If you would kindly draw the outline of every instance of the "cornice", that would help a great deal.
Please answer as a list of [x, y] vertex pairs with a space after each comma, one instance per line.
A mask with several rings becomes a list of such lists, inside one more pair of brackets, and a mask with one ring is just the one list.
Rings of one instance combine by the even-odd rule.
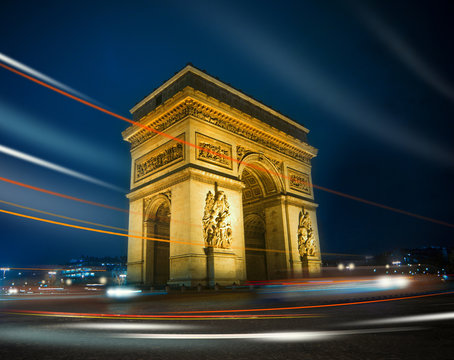
[[304, 132], [309, 133], [307, 128], [286, 116], [267, 106], [251, 97], [213, 77], [189, 64], [172, 77], [135, 105], [129, 112], [133, 113], [146, 104], [146, 103], [165, 89], [169, 87], [180, 78], [189, 72], [191, 72], [212, 83], [220, 87], [254, 105], [277, 117], [291, 125], [296, 127]]
[[[291, 157], [297, 160], [307, 163], [317, 154], [317, 149], [288, 135], [245, 114], [201, 93], [187, 86], [183, 91], [177, 94], [163, 105], [140, 120], [141, 124], [151, 127], [159, 131], [163, 131], [178, 122], [189, 116], [190, 116], [215, 126], [231, 132], [236, 135]], [[136, 126], [131, 126], [122, 133], [125, 140], [131, 143], [131, 148], [134, 149], [153, 137], [157, 134], [148, 130], [140, 128]], [[268, 126], [271, 131], [279, 133], [283, 138], [287, 137], [291, 141], [285, 141], [258, 128], [259, 123], [264, 127]]]

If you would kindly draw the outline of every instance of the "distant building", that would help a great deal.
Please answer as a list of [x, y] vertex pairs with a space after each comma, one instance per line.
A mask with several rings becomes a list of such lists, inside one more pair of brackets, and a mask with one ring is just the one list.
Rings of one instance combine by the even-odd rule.
[[65, 265], [65, 269], [61, 271], [61, 277], [66, 280], [71, 280], [72, 283], [84, 283], [95, 282], [107, 284], [122, 284], [126, 275], [126, 257], [83, 257], [76, 259], [72, 259], [69, 263]]

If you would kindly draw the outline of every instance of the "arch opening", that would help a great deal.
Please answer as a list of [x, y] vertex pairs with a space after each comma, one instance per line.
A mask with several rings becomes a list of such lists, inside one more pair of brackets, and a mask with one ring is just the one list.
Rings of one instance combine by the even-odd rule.
[[147, 222], [147, 237], [154, 238], [164, 241], [152, 240], [147, 240], [146, 268], [145, 283], [159, 286], [166, 285], [169, 280], [170, 272], [170, 242], [167, 240], [170, 240], [170, 204], [166, 201], [161, 201], [149, 211]]
[[244, 222], [245, 243], [246, 251], [246, 271], [247, 279], [251, 281], [262, 280], [267, 280], [268, 278], [266, 255], [265, 248], [266, 250], [265, 228], [265, 224], [262, 218], [255, 214], [250, 214], [245, 217]]
[[247, 167], [241, 164], [239, 169], [240, 173], [240, 178], [245, 185], [242, 196], [243, 203], [245, 254], [246, 276], [248, 281], [267, 280], [279, 277], [278, 273], [285, 264], [285, 259], [282, 259], [282, 254], [271, 254], [265, 250], [276, 248], [280, 249], [284, 247], [284, 237], [282, 233], [283, 228], [281, 224], [276, 226], [276, 224], [283, 221], [283, 219], [269, 214], [280, 214], [274, 208], [276, 205], [269, 201], [271, 197], [278, 195], [282, 192], [283, 185], [275, 175], [277, 171], [269, 160], [265, 157], [258, 154], [250, 154], [244, 158], [244, 162], [253, 165]]

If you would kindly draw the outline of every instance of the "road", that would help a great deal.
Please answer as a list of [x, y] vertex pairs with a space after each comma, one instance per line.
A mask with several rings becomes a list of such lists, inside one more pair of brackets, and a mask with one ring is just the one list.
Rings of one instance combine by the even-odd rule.
[[380, 292], [366, 298], [357, 294], [348, 298], [333, 297], [277, 299], [262, 296], [248, 290], [191, 292], [176, 292], [166, 295], [147, 295], [127, 300], [114, 300], [101, 296], [85, 295], [18, 298], [4, 297], [0, 299], [0, 359], [193, 359], [367, 359], [454, 359], [454, 295], [451, 288], [438, 286], [434, 291], [399, 293]]

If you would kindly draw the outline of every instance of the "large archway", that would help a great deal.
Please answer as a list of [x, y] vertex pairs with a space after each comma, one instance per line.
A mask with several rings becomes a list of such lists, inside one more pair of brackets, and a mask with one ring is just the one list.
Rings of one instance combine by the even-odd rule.
[[256, 214], [250, 214], [245, 217], [244, 222], [245, 248], [246, 246], [246, 273], [248, 281], [264, 280], [268, 280], [268, 274], [266, 256], [265, 222], [261, 217]]
[[[282, 270], [286, 265], [285, 253], [281, 252], [285, 248], [283, 232], [283, 217], [275, 203], [279, 201], [278, 197], [282, 192], [283, 184], [277, 175], [278, 171], [268, 159], [260, 154], [250, 154], [245, 156], [239, 168], [240, 178], [245, 185], [242, 197], [243, 205], [244, 227], [246, 274], [247, 280], [252, 281], [274, 279], [282, 276]], [[269, 250], [279, 250], [274, 252]]]
[[160, 196], [150, 205], [147, 218], [147, 238], [154, 238], [158, 240], [147, 240], [146, 263], [146, 268], [145, 283], [155, 285], [166, 285], [169, 279], [170, 271], [170, 242], [168, 241], [170, 238], [170, 203], [164, 196]]

